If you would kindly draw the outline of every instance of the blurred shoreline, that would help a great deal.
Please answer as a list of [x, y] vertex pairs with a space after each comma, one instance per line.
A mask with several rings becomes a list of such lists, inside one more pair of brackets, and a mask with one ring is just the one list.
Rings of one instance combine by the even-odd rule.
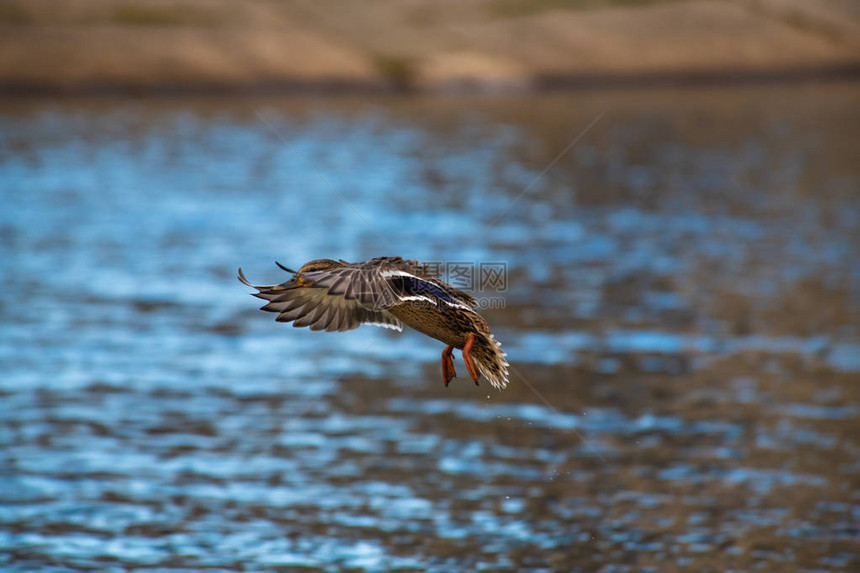
[[860, 80], [860, 64], [805, 69], [696, 71], [673, 73], [652, 73], [623, 75], [605, 74], [536, 77], [526, 85], [508, 86], [482, 83], [478, 81], [443, 89], [416, 88], [382, 80], [299, 80], [267, 81], [251, 84], [199, 82], [131, 84], [112, 82], [83, 82], [78, 84], [64, 85], [49, 83], [7, 83], [0, 80], [0, 97], [13, 98], [46, 97], [90, 97], [101, 98], [147, 96], [152, 97], [297, 95], [331, 96], [419, 94], [442, 95], [522, 95], [572, 91], [627, 89], [697, 88], [789, 84], [852, 82]]
[[0, 4], [0, 96], [65, 95], [125, 96], [129, 95], [455, 93], [533, 93], [557, 90], [641, 87], [673, 87], [860, 79], [860, 8], [844, 0], [824, 0], [814, 3], [792, 0], [498, 0], [391, 3], [379, 0], [357, 3], [335, 0], [316, 3], [242, 2], [238, 0], [142, 0], [128, 1], [84, 0], [59, 6], [49, 0], [8, 0]]

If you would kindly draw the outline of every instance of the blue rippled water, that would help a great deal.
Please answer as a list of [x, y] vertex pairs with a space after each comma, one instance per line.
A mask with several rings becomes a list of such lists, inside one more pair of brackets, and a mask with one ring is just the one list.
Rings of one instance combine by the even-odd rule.
[[[580, 94], [525, 98], [3, 102], [0, 106], [0, 561], [3, 570], [505, 571], [850, 570], [856, 562], [860, 517], [857, 487], [860, 354], [860, 171], [856, 165], [857, 86]], [[238, 266], [260, 284], [284, 279], [274, 259], [292, 267], [319, 256], [354, 260], [394, 254], [444, 264], [502, 264], [505, 284], [472, 284], [513, 366], [511, 386], [502, 393], [461, 378], [444, 388], [438, 366], [442, 344], [422, 336], [370, 328], [326, 335], [275, 323], [234, 277]], [[547, 171], [560, 152], [606, 109], [605, 117]]]

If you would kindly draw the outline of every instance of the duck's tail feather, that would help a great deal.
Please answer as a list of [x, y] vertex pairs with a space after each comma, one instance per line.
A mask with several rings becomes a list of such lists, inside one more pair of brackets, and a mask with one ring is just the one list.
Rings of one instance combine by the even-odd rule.
[[507, 386], [509, 378], [508, 363], [506, 359], [506, 354], [502, 349], [500, 344], [491, 333], [477, 333], [471, 349], [472, 357], [479, 371], [490, 383], [494, 388], [503, 389]]

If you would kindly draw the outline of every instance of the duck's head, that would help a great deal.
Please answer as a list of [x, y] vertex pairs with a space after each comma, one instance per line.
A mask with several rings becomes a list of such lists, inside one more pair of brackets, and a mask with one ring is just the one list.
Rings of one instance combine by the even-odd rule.
[[329, 259], [317, 259], [306, 263], [299, 269], [298, 273], [301, 273], [326, 270], [334, 268], [344, 267], [343, 263]]

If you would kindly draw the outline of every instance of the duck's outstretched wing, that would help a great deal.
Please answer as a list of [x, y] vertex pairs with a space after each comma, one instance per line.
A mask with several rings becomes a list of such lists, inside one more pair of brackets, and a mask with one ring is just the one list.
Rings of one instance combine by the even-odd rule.
[[376, 309], [388, 309], [399, 304], [420, 301], [438, 305], [443, 304], [472, 311], [478, 305], [472, 296], [457, 289], [440, 280], [425, 273], [424, 266], [416, 261], [404, 260], [399, 257], [380, 257], [365, 262], [352, 264], [346, 263], [341, 267], [300, 274], [317, 286], [328, 288], [329, 294], [340, 295], [349, 300], [358, 300], [366, 307]]
[[[387, 310], [399, 300], [387, 285], [376, 295], [367, 272], [357, 274], [354, 267], [339, 267], [335, 268], [298, 274], [286, 282], [276, 285], [254, 285], [247, 280], [240, 268], [238, 278], [244, 284], [258, 290], [253, 295], [268, 302], [260, 309], [278, 313], [277, 322], [292, 322], [295, 327], [308, 327], [312, 330], [345, 331], [357, 328], [364, 323], [402, 331], [402, 323]], [[350, 269], [354, 271], [350, 273], [340, 272]]]

